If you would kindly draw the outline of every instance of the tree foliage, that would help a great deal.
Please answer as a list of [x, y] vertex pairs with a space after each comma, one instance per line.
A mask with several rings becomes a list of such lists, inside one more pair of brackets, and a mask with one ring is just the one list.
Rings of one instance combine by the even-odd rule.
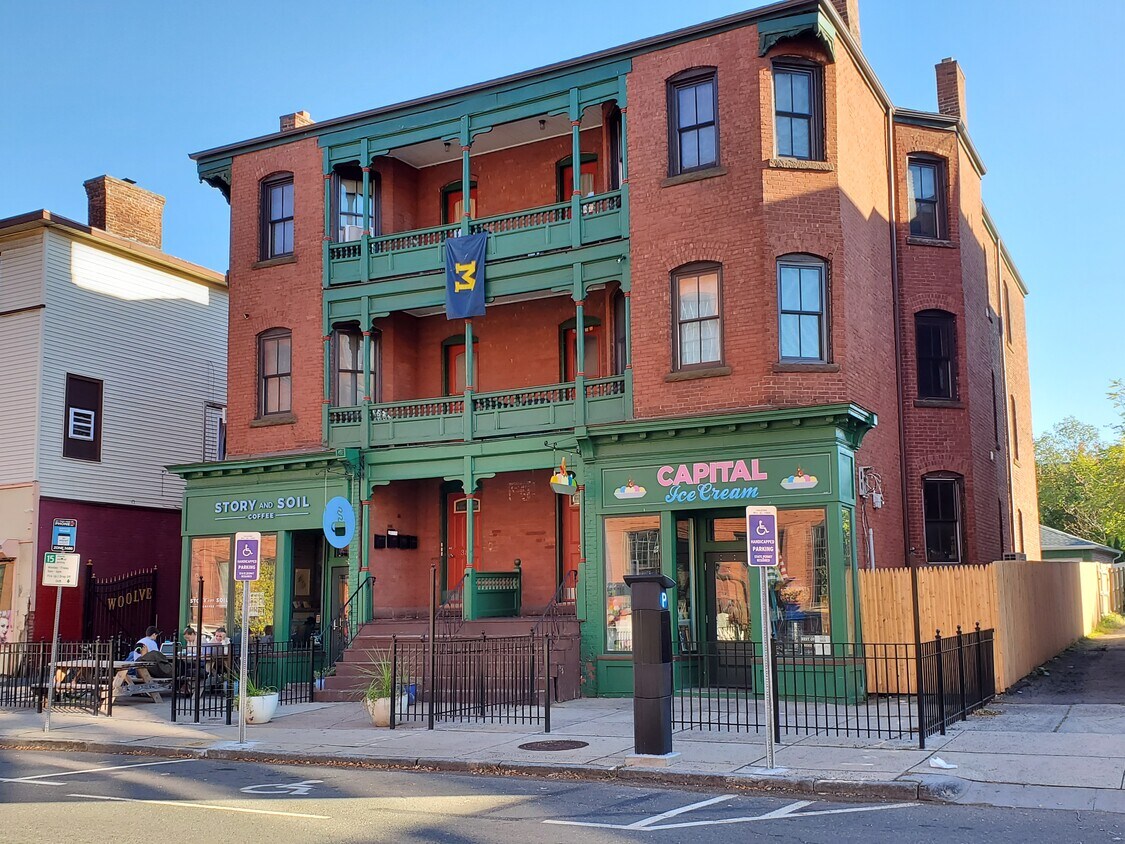
[[1112, 436], [1106, 438], [1095, 426], [1084, 424], [1072, 416], [1063, 420], [1035, 441], [1039, 495], [1040, 517], [1044, 524], [1103, 544], [1121, 547], [1125, 534], [1125, 382], [1116, 381], [1111, 384], [1110, 398], [1118, 412], [1120, 420], [1114, 427]]

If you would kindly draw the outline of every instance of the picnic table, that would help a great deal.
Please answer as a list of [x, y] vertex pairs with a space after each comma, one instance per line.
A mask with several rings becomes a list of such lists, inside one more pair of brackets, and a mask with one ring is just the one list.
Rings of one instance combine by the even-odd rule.
[[[111, 664], [114, 675], [111, 686], [113, 698], [138, 695], [149, 695], [155, 703], [162, 703], [161, 692], [171, 692], [172, 678], [153, 678], [148, 669], [148, 663], [125, 660], [116, 660]], [[100, 691], [102, 681], [95, 675], [98, 670], [105, 670], [109, 667], [106, 661], [87, 658], [61, 660], [57, 663], [54, 681], [56, 694]]]

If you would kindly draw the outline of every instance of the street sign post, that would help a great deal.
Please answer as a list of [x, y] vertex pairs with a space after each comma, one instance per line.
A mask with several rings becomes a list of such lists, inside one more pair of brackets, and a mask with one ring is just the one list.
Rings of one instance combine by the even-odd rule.
[[235, 581], [242, 581], [242, 619], [240, 643], [239, 694], [239, 743], [246, 743], [245, 730], [247, 710], [246, 690], [248, 657], [249, 594], [249, 583], [259, 579], [260, 565], [261, 532], [238, 532], [235, 536]]
[[748, 564], [759, 569], [763, 655], [763, 672], [766, 718], [766, 750], [767, 768], [775, 768], [775, 742], [777, 714], [774, 704], [773, 673], [774, 656], [773, 651], [772, 622], [769, 604], [768, 583], [769, 570], [778, 565], [777, 518], [777, 508], [772, 506], [748, 506], [746, 510], [747, 560]]
[[72, 553], [62, 553], [46, 552], [44, 556], [42, 580], [42, 586], [56, 586], [56, 599], [52, 643], [48, 681], [48, 693], [44, 726], [44, 731], [49, 733], [51, 726], [51, 715], [53, 707], [57, 666], [59, 627], [61, 608], [61, 597], [63, 588], [77, 587], [78, 583], [80, 564], [80, 555]]

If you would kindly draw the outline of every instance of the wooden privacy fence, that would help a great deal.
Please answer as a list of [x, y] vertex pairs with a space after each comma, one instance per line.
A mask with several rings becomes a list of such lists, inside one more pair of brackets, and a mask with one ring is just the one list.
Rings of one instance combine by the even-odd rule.
[[[1109, 567], [1103, 563], [1062, 561], [1004, 561], [984, 565], [962, 566], [924, 566], [917, 569], [920, 628], [922, 640], [932, 639], [937, 629], [943, 637], [954, 637], [958, 626], [967, 634], [976, 626], [995, 629], [995, 664], [996, 692], [1002, 691], [1091, 631], [1103, 615], [1112, 610]], [[864, 643], [914, 642], [911, 572], [910, 568], [860, 571], [860, 590]], [[914, 677], [886, 678], [886, 684], [916, 691]], [[886, 692], [883, 681], [869, 674], [869, 692]]]

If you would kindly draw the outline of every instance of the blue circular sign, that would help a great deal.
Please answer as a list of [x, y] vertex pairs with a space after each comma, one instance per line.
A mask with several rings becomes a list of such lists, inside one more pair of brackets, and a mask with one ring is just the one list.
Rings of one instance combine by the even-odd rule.
[[336, 548], [344, 548], [348, 546], [355, 534], [356, 522], [356, 514], [350, 502], [346, 498], [338, 496], [328, 501], [325, 507], [322, 522], [323, 531], [330, 545]]

